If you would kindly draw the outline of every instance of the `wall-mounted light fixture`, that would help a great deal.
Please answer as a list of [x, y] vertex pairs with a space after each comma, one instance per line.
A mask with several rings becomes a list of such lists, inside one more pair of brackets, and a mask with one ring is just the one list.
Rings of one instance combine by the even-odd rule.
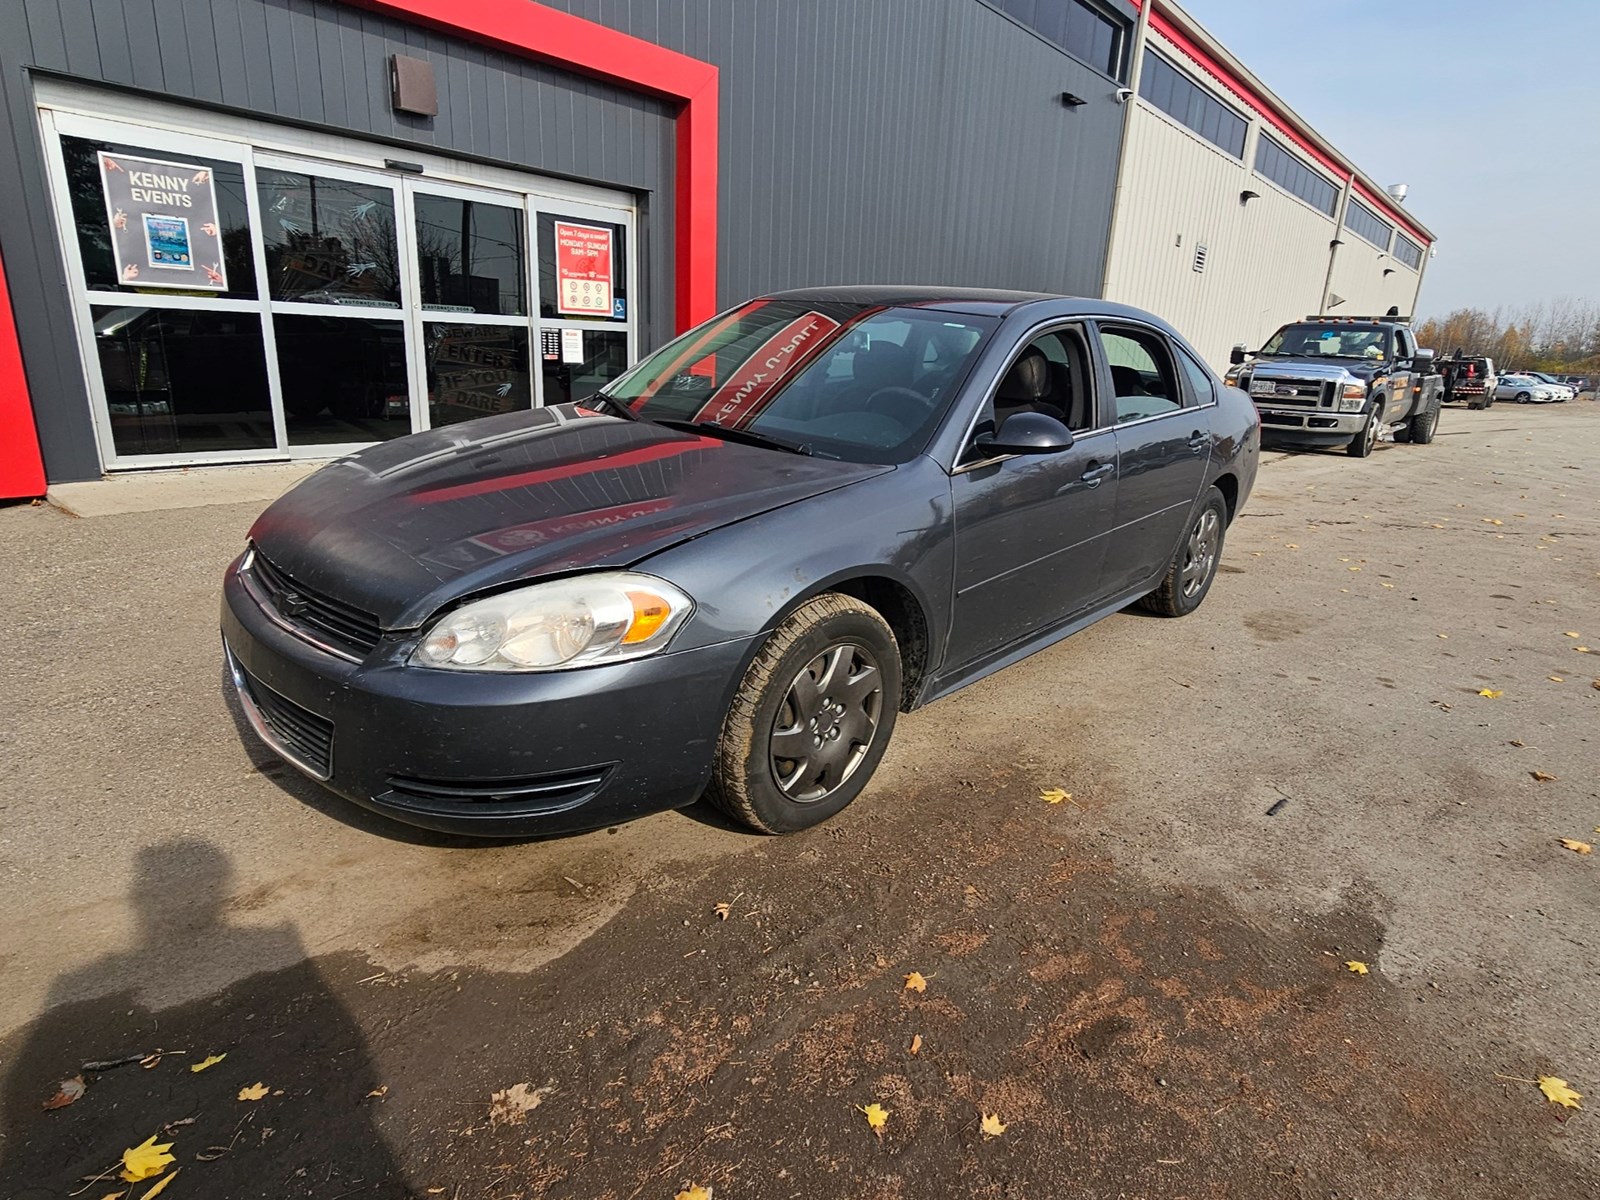
[[1395, 273], [1395, 269], [1391, 267], [1392, 268], [1386, 268], [1382, 271], [1382, 275], [1386, 277]]
[[1088, 103], [1085, 99], [1071, 92], [1062, 92], [1059, 98], [1061, 103], [1065, 106], [1071, 108], [1080, 106]]
[[1241, 206], [1245, 205], [1251, 200], [1260, 198], [1260, 193], [1247, 189], [1241, 191], [1239, 197]]
[[1342, 240], [1338, 238], [1334, 238], [1329, 243], [1330, 250], [1344, 244]]

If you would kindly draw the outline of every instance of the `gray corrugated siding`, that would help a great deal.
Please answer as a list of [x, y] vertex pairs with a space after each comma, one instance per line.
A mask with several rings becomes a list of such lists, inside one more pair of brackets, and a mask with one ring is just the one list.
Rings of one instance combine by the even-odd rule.
[[[824, 283], [920, 282], [1095, 293], [1101, 277], [1114, 189], [1121, 110], [1111, 98], [1115, 85], [974, 0], [553, 0], [551, 5], [714, 63], [721, 69], [719, 298], [725, 303], [775, 288]], [[641, 257], [647, 290], [646, 344], [659, 343], [672, 328], [673, 137], [670, 105], [327, 0], [11, 0], [0, 11], [0, 155], [17, 167], [0, 175], [0, 238], [49, 475], [54, 482], [98, 473], [86, 393], [50, 213], [29, 78], [30, 68], [513, 165], [624, 188], [642, 196]], [[387, 95], [387, 58], [396, 51], [435, 63], [441, 114], [430, 121], [392, 113]], [[1063, 90], [1091, 99], [1075, 110], [1058, 103]]]

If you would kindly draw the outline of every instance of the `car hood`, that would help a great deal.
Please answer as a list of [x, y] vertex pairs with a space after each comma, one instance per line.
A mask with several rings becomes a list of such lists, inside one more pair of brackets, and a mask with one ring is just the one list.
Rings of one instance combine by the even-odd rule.
[[746, 518], [894, 469], [802, 456], [705, 437], [564, 405], [495, 417], [398, 439], [338, 460], [305, 479], [265, 511], [249, 533], [253, 546], [294, 583], [371, 613], [384, 628], [413, 629], [444, 605], [469, 594], [526, 579], [580, 570], [629, 566], [668, 547]]

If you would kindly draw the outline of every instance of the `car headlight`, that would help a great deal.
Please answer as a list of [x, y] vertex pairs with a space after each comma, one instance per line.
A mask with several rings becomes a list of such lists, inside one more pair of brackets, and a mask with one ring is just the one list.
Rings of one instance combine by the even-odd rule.
[[1223, 377], [1225, 385], [1233, 387], [1242, 387], [1246, 385], [1241, 381], [1249, 369], [1249, 364], [1238, 364], [1230, 367]]
[[536, 584], [463, 605], [434, 622], [412, 653], [410, 663], [426, 667], [479, 671], [548, 671], [635, 659], [663, 649], [694, 608], [690, 597], [659, 578], [631, 572], [605, 572]]
[[1338, 404], [1338, 412], [1360, 412], [1365, 402], [1367, 395], [1367, 388], [1365, 384], [1358, 382], [1343, 384]]

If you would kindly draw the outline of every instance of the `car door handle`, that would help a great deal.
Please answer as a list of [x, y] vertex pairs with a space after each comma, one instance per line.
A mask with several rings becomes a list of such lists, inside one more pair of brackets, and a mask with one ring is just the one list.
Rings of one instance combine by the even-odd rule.
[[1115, 464], [1109, 463], [1093, 464], [1080, 477], [1083, 483], [1090, 488], [1096, 487], [1115, 470]]
[[1208, 442], [1209, 438], [1207, 434], [1197, 430], [1192, 433], [1191, 437], [1188, 441], [1188, 445], [1192, 452], [1198, 453], [1204, 450]]

